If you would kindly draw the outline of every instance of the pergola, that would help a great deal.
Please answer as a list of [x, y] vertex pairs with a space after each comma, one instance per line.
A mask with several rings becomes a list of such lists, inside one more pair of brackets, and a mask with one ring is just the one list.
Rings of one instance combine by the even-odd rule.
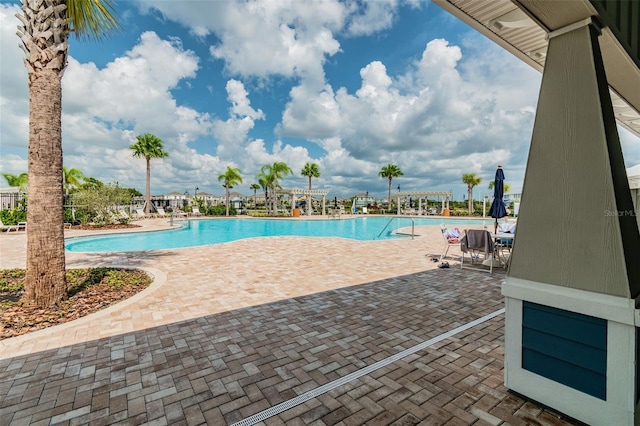
[[293, 217], [293, 212], [297, 198], [307, 198], [308, 204], [306, 211], [307, 215], [311, 217], [311, 196], [322, 196], [322, 215], [325, 215], [326, 207], [326, 196], [329, 192], [326, 190], [318, 190], [300, 189], [294, 188], [292, 189], [280, 189], [276, 190], [276, 194], [289, 195], [291, 198], [291, 211], [290, 213]]
[[422, 213], [422, 198], [433, 197], [441, 197], [442, 208], [449, 208], [449, 202], [453, 195], [453, 192], [443, 191], [403, 191], [396, 194], [397, 198], [398, 214], [400, 214], [400, 197], [418, 197], [418, 214], [421, 215]]

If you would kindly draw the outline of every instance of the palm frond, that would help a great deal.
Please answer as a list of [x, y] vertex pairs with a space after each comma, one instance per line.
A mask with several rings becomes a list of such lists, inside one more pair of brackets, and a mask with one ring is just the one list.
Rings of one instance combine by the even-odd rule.
[[67, 14], [71, 29], [79, 39], [90, 39], [98, 41], [103, 39], [107, 35], [120, 29], [120, 25], [115, 16], [114, 0], [67, 0]]

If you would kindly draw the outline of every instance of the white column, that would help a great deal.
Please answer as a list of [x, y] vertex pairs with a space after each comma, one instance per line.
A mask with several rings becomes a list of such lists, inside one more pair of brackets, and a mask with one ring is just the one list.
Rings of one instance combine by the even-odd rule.
[[[604, 65], [598, 40], [599, 27], [587, 19], [550, 33], [546, 59], [530, 147], [516, 237], [505, 282], [502, 288], [507, 308], [505, 320], [505, 385], [510, 389], [588, 424], [601, 425], [633, 425], [637, 405], [636, 394], [639, 374], [637, 349], [640, 320], [640, 266], [637, 255], [640, 251], [640, 236], [635, 217], [617, 214], [633, 208]], [[523, 306], [525, 302], [606, 321], [606, 343], [605, 398], [598, 398], [561, 383], [556, 373], [536, 374], [522, 367], [523, 337]], [[587, 333], [589, 329], [566, 319], [558, 324], [543, 324], [545, 331], [561, 326], [579, 333]], [[538, 350], [559, 346], [540, 339]], [[578, 352], [574, 359], [577, 365], [587, 357]], [[571, 345], [571, 341], [563, 337], [562, 345]]]

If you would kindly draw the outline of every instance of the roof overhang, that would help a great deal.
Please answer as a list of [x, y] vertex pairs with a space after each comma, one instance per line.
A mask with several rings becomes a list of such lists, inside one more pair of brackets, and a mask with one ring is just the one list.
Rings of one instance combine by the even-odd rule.
[[[432, 0], [432, 1], [539, 71], [543, 70], [546, 56], [547, 34], [551, 32], [591, 17], [599, 17], [600, 13], [589, 0], [558, 1], [554, 0]], [[618, 123], [640, 138], [640, 59], [628, 51], [616, 36], [615, 30], [605, 26], [599, 40], [613, 104], [615, 117]], [[600, 23], [606, 23], [607, 19], [602, 19]]]

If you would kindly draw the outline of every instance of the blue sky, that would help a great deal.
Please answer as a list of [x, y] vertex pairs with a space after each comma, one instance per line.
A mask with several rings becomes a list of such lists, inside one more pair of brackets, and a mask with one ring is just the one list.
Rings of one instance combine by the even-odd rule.
[[[88, 176], [144, 191], [144, 159], [134, 158], [129, 146], [138, 134], [149, 132], [161, 138], [170, 157], [152, 161], [152, 194], [191, 191], [195, 188], [218, 195], [224, 193], [216, 177], [229, 165], [241, 168], [244, 183], [236, 189], [248, 195], [262, 164], [285, 161], [295, 172], [281, 183], [286, 188], [306, 188], [308, 179], [299, 175], [307, 160], [318, 163], [322, 177], [313, 180], [313, 188], [328, 190], [330, 196], [349, 196], [366, 191], [379, 197], [386, 196], [387, 181], [377, 176], [382, 166], [394, 162], [405, 172], [392, 185], [415, 191], [453, 190], [456, 201], [467, 195], [462, 173], [476, 173], [484, 179], [475, 192], [475, 199], [492, 192], [486, 188], [500, 163], [514, 191], [522, 187], [541, 75], [432, 3], [420, 1], [396, 1], [354, 2], [282, 0], [237, 2], [145, 0], [115, 4], [123, 30], [100, 43], [70, 40], [70, 61], [63, 79], [63, 146], [66, 166], [79, 168]], [[27, 170], [28, 106], [26, 76], [16, 34], [18, 1], [0, 2], [0, 172], [17, 174]], [[639, 163], [638, 138], [619, 128], [627, 168]]]

